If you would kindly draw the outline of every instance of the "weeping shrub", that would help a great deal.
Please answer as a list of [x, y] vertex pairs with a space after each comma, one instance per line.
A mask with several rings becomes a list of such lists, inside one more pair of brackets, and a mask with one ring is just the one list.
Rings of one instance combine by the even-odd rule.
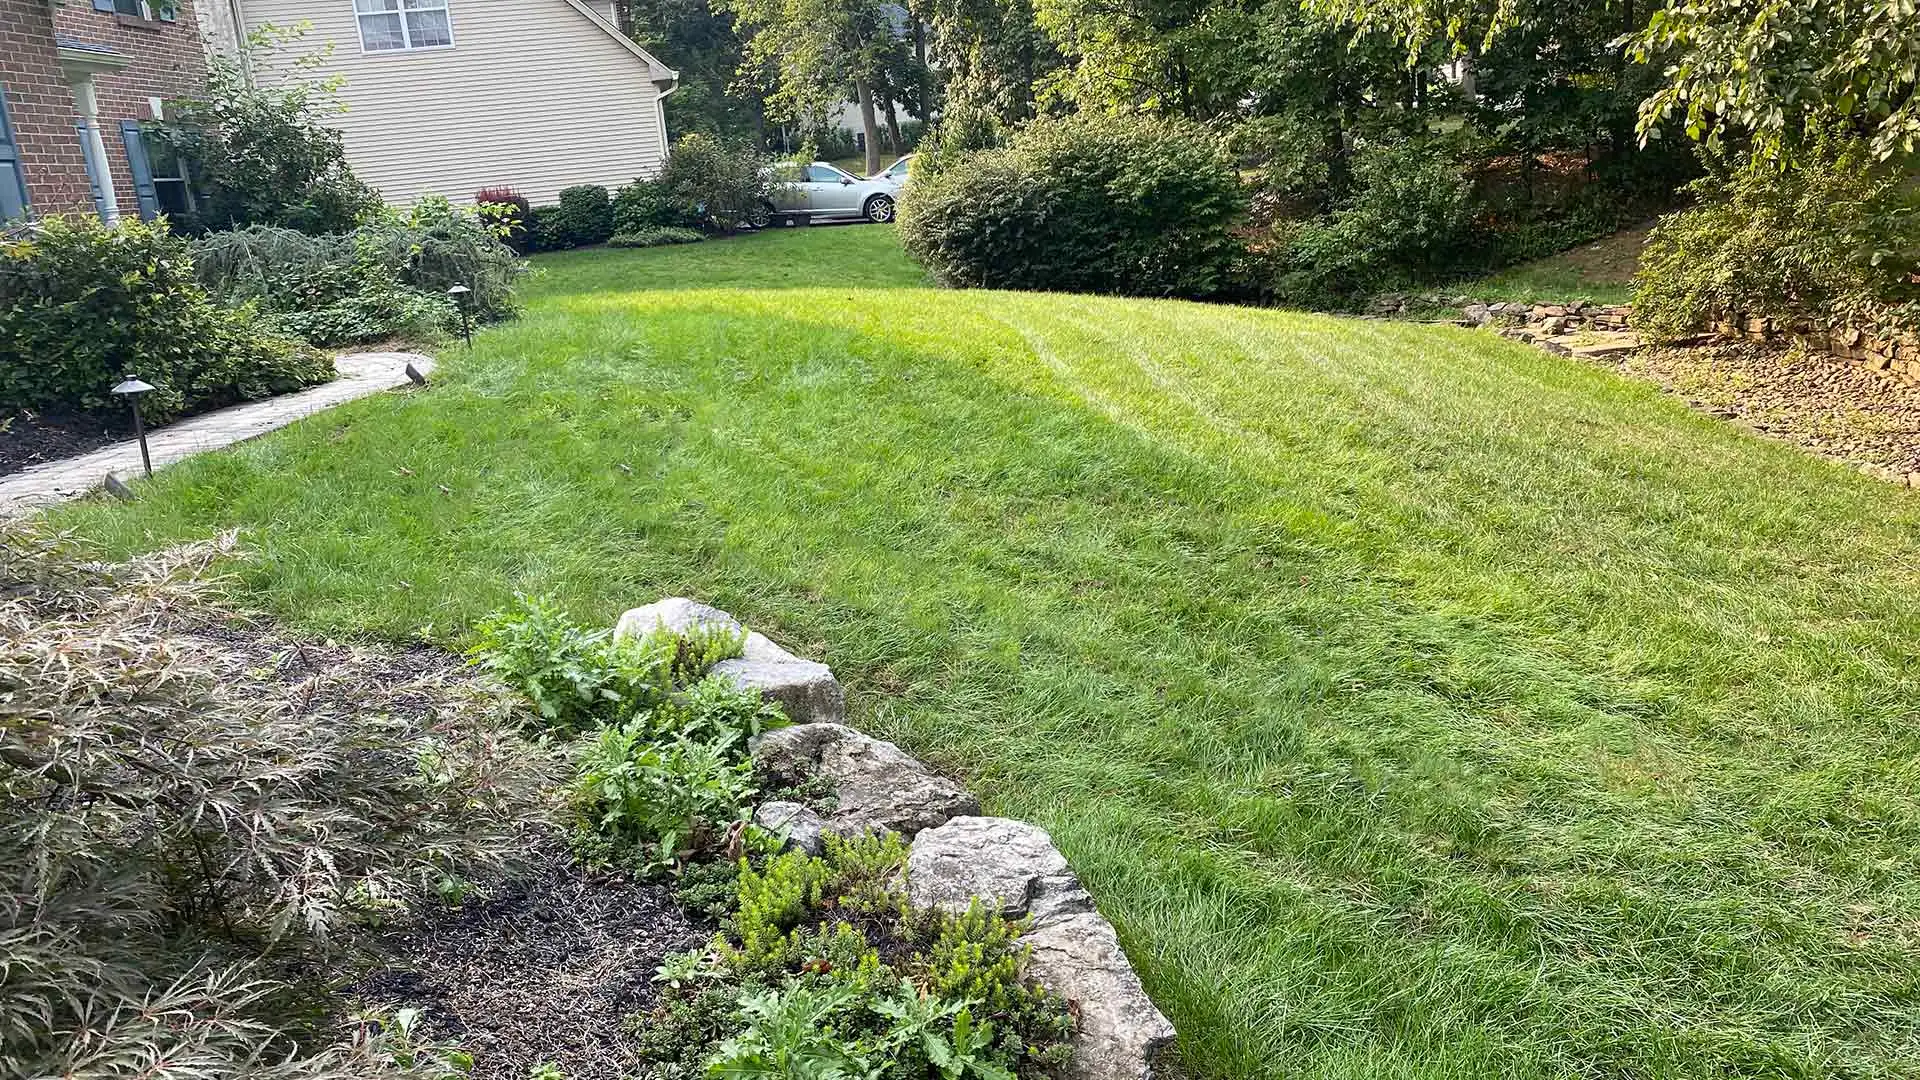
[[446, 290], [456, 284], [471, 288], [468, 300], [473, 318], [483, 321], [507, 318], [514, 312], [514, 289], [521, 264], [501, 239], [501, 228], [483, 211], [463, 210], [438, 197], [422, 201], [405, 215], [392, 215], [344, 234], [313, 236], [288, 229], [261, 226], [206, 235], [193, 243], [194, 268], [202, 284], [228, 304], [254, 303], [276, 328], [324, 346], [400, 336], [431, 336], [458, 326], [458, 313]]
[[214, 558], [232, 553], [230, 535], [111, 568], [78, 559], [80, 553], [33, 537], [0, 533], [0, 684], [10, 705], [0, 738], [0, 1075], [93, 1078], [152, 1076], [313, 1080], [411, 1073], [382, 1052], [381, 1039], [406, 1031], [348, 1024], [334, 1043], [319, 1008], [328, 966], [367, 924], [434, 897], [458, 895], [481, 870], [506, 868], [504, 853], [525, 849], [525, 832], [549, 821], [550, 760], [516, 737], [498, 693], [450, 666], [439, 672], [376, 650], [340, 650], [290, 640], [218, 606], [204, 574]]
[[111, 227], [88, 215], [73, 218], [51, 217], [0, 244], [0, 409], [121, 409], [108, 392], [123, 376], [134, 373], [157, 388], [141, 402], [147, 419], [160, 424], [184, 414], [298, 389], [333, 377], [332, 360], [303, 343], [271, 333], [248, 305], [231, 310], [216, 304], [196, 279], [186, 243], [158, 225], [127, 219]]

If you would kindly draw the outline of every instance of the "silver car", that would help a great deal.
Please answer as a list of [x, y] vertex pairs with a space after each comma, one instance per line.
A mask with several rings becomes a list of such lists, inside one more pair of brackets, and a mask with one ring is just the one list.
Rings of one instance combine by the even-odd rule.
[[814, 162], [809, 164], [784, 163], [773, 166], [768, 172], [774, 186], [765, 208], [772, 223], [786, 225], [839, 220], [864, 220], [877, 223], [891, 222], [895, 218], [897, 188], [885, 180], [857, 178], [826, 162]]

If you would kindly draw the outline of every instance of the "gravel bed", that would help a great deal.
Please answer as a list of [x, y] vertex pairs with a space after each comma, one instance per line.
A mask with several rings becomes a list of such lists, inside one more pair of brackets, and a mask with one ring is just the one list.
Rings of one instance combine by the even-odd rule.
[[1624, 373], [1653, 381], [1697, 408], [1773, 438], [1791, 442], [1819, 455], [1896, 482], [1920, 488], [1920, 390], [1846, 360], [1784, 346], [1729, 342], [1672, 348], [1646, 348], [1605, 360]]

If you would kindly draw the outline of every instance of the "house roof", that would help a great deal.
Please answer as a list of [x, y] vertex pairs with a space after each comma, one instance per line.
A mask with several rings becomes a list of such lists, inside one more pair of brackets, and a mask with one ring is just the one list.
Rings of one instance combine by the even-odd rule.
[[635, 56], [648, 65], [650, 80], [656, 83], [671, 83], [677, 81], [678, 71], [668, 67], [641, 47], [598, 12], [582, 0], [566, 0], [564, 1]]

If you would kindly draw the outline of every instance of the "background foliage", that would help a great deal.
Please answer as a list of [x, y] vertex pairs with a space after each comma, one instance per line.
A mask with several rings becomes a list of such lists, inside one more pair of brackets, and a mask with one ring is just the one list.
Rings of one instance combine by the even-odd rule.
[[249, 38], [247, 62], [220, 54], [208, 58], [206, 95], [174, 103], [169, 124], [156, 130], [191, 162], [200, 205], [195, 221], [175, 223], [188, 228], [220, 229], [269, 224], [315, 234], [348, 231], [376, 214], [381, 205], [378, 193], [354, 176], [347, 163], [341, 135], [325, 123], [328, 116], [342, 110], [336, 96], [341, 81], [309, 77], [324, 53], [307, 55], [276, 71], [268, 59], [296, 45], [300, 32], [267, 27]]

